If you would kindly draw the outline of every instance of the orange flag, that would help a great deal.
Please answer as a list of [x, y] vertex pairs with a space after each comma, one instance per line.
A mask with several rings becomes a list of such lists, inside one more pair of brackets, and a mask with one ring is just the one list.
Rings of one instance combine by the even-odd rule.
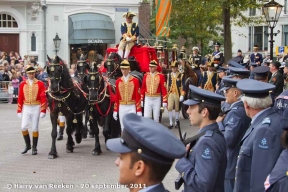
[[168, 37], [170, 34], [170, 17], [172, 9], [172, 0], [156, 0], [156, 36], [163, 36]]

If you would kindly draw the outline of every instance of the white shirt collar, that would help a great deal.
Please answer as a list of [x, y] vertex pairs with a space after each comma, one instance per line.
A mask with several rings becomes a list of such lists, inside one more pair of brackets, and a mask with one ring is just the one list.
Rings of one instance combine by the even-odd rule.
[[251, 122], [251, 126], [253, 123], [257, 118], [258, 117], [264, 112], [271, 108], [272, 107], [267, 107], [269, 108], [264, 109], [256, 114], [252, 119]]
[[130, 75], [129, 73], [127, 76], [123, 76], [125, 82], [128, 82]]
[[32, 80], [28, 78], [29, 85], [31, 86], [32, 85], [34, 80]]

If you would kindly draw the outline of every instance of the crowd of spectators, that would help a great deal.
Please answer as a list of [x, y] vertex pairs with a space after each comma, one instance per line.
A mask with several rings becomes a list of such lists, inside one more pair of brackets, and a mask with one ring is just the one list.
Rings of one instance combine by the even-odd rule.
[[[0, 54], [0, 80], [1, 90], [3, 93], [3, 90], [8, 92], [9, 96], [18, 98], [18, 88], [21, 82], [26, 80], [27, 79], [27, 75], [25, 74], [26, 66], [30, 65], [36, 68], [36, 78], [44, 82], [47, 87], [48, 85], [47, 80], [48, 76], [46, 72], [44, 72], [44, 70], [37, 62], [33, 56], [30, 56], [26, 55], [22, 58], [20, 54], [17, 52], [11, 51], [7, 53], [3, 51]], [[10, 104], [11, 102], [11, 97], [9, 102]]]

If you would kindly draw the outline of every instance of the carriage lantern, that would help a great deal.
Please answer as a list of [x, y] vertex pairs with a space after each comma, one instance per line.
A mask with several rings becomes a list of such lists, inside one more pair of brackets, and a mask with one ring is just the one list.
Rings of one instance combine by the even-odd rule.
[[54, 39], [53, 39], [55, 48], [55, 52], [57, 56], [57, 53], [59, 50], [60, 45], [61, 41], [61, 40], [58, 35], [58, 33], [56, 33], [56, 35]]
[[177, 61], [178, 60], [177, 55], [177, 53], [178, 49], [177, 44], [173, 44], [172, 51], [173, 49], [172, 56], [172, 61]]

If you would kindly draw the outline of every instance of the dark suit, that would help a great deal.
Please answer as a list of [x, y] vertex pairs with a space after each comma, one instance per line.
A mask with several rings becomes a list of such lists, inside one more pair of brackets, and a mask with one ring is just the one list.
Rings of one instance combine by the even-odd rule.
[[230, 111], [227, 114], [222, 122], [218, 122], [219, 128], [223, 133], [226, 141], [227, 155], [227, 164], [225, 176], [225, 192], [232, 192], [233, 190], [235, 178], [235, 174], [236, 170], [235, 169], [237, 161], [237, 157], [239, 153], [240, 147], [240, 142], [245, 133], [248, 128], [251, 121], [251, 119], [247, 116], [245, 111], [243, 102], [241, 101], [237, 101], [231, 105]]
[[263, 61], [263, 59], [262, 54], [258, 53], [257, 52], [255, 56], [255, 53], [254, 53], [250, 55], [250, 58], [251, 62], [258, 63], [259, 66]]
[[269, 176], [267, 178], [265, 184], [265, 188], [268, 187], [267, 192], [282, 192], [288, 191], [288, 175], [286, 175], [286, 172], [288, 172], [288, 149], [284, 149], [286, 150], [283, 150], [277, 162]]
[[274, 101], [276, 97], [280, 95], [283, 91], [284, 83], [283, 75], [278, 71], [273, 74], [272, 75], [269, 81], [269, 83], [273, 84], [273, 86], [274, 84], [276, 88], [274, 89], [272, 93], [275, 96]]
[[[124, 21], [121, 25], [121, 34], [123, 35], [127, 33], [129, 33], [129, 35], [138, 37], [139, 35], [139, 29], [138, 24], [133, 22], [132, 24], [131, 31], [128, 31], [127, 23], [125, 22]], [[123, 38], [123, 36], [122, 36], [120, 40], [124, 39]]]
[[144, 188], [140, 191], [143, 192], [141, 191], [146, 192], [167, 192], [167, 191], [164, 187], [162, 183], [160, 184], [159, 184], [155, 186], [153, 186], [153, 188], [148, 189], [150, 188], [146, 186], [146, 188]]
[[218, 64], [219, 66], [223, 66], [222, 65], [224, 62], [224, 57], [223, 53], [219, 51], [217, 53], [216, 51], [212, 53], [212, 55], [214, 58], [214, 63]]
[[268, 108], [260, 112], [255, 119], [252, 119], [251, 125], [245, 134], [241, 141], [241, 145], [240, 152], [238, 157], [236, 169], [235, 186], [234, 188], [235, 192], [264, 192], [264, 182], [267, 176], [272, 170], [282, 150], [280, 141], [282, 130], [281, 126], [279, 126], [280, 116], [274, 112], [274, 109]]
[[188, 160], [186, 157], [180, 159], [176, 164], [176, 169], [182, 176], [184, 183], [184, 192], [201, 192], [205, 191], [214, 192], [224, 192], [224, 181], [226, 165], [227, 161], [226, 154], [226, 150], [225, 139], [221, 133], [215, 133], [215, 130], [219, 130], [217, 123], [213, 123], [206, 126], [199, 130], [199, 133], [206, 133], [198, 139], [195, 145], [190, 152]]

